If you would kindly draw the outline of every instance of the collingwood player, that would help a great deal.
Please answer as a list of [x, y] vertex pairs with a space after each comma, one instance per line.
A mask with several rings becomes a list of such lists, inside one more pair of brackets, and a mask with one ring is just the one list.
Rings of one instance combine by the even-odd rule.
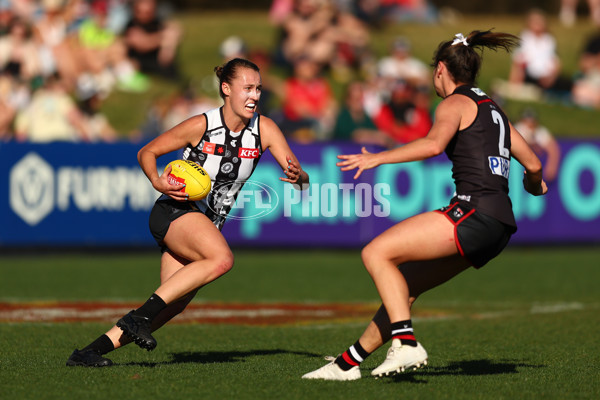
[[324, 366], [304, 375], [304, 379], [353, 380], [361, 378], [359, 365], [369, 355], [391, 339], [392, 343], [382, 364], [370, 373], [375, 376], [383, 376], [422, 366], [427, 362], [428, 354], [415, 337], [411, 319], [411, 307], [419, 295], [447, 281], [469, 267], [481, 268], [504, 249], [516, 227], [508, 192], [508, 179], [511, 156], [525, 167], [524, 187], [532, 195], [542, 195], [547, 192], [540, 161], [495, 102], [474, 84], [481, 65], [481, 52], [485, 48], [511, 50], [518, 42], [518, 38], [510, 34], [487, 31], [473, 31], [466, 37], [458, 33], [454, 39], [440, 44], [433, 58], [433, 83], [437, 94], [443, 99], [436, 109], [434, 124], [426, 137], [415, 140], [401, 147], [378, 153], [370, 153], [363, 148], [362, 154], [340, 155], [338, 165], [343, 171], [356, 170], [355, 178], [359, 177], [363, 171], [384, 164], [417, 161], [438, 155], [445, 151], [452, 163], [452, 174], [456, 187], [456, 194], [447, 207], [413, 216], [395, 225], [372, 240], [362, 251], [362, 260], [375, 284], [383, 303], [360, 338], [341, 355]]
[[[161, 284], [145, 303], [122, 318], [108, 331], [81, 350], [76, 349], [67, 361], [67, 366], [110, 366], [113, 362], [103, 355], [132, 341], [146, 350], [154, 349], [157, 343], [151, 333], [182, 312], [200, 288], [225, 274], [232, 268], [234, 259], [228, 244], [220, 231], [244, 183], [252, 174], [263, 152], [268, 149], [282, 168], [285, 176], [279, 179], [300, 188], [309, 183], [307, 174], [302, 169], [280, 130], [272, 120], [257, 113], [257, 106], [261, 93], [261, 79], [258, 67], [250, 61], [236, 58], [215, 69], [224, 106], [193, 117], [167, 131], [143, 147], [138, 154], [140, 166], [156, 190], [163, 194], [156, 202], [150, 215], [150, 230], [162, 250], [160, 280]], [[190, 202], [182, 191], [183, 185], [171, 185], [167, 180], [169, 169], [160, 176], [157, 171], [157, 157], [180, 149], [184, 149], [183, 158], [194, 161], [203, 166], [212, 178], [211, 192], [203, 201]]]

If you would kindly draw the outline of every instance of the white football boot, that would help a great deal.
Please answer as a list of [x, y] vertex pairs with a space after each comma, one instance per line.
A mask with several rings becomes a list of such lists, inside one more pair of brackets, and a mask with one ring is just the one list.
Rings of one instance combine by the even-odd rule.
[[356, 380], [361, 378], [361, 373], [359, 367], [357, 366], [352, 367], [350, 370], [346, 371], [343, 370], [334, 362], [336, 358], [328, 355], [325, 359], [330, 362], [322, 367], [318, 369], [308, 373], [302, 376], [302, 379], [319, 379], [335, 381], [345, 381]]
[[371, 375], [379, 377], [401, 372], [411, 368], [416, 369], [426, 365], [428, 356], [424, 348], [418, 342], [416, 347], [402, 345], [399, 339], [393, 339], [391, 346], [387, 353], [385, 361], [371, 372]]

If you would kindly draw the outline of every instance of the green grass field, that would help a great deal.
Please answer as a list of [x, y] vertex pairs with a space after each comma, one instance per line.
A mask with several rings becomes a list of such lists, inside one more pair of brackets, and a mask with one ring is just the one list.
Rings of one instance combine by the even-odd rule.
[[[600, 392], [600, 343], [596, 337], [600, 331], [599, 250], [589, 247], [510, 248], [480, 271], [470, 270], [419, 299], [414, 310], [416, 335], [429, 352], [429, 367], [382, 380], [369, 379], [368, 374], [384, 358], [386, 349], [380, 349], [362, 364], [362, 380], [353, 382], [301, 381], [300, 375], [322, 365], [324, 355], [337, 355], [354, 342], [368, 321], [355, 320], [259, 326], [232, 324], [171, 324], [156, 332], [159, 347], [150, 353], [130, 345], [109, 355], [116, 365], [105, 369], [68, 368], [63, 365], [74, 348], [83, 346], [110, 327], [103, 323], [45, 323], [25, 322], [0, 324], [0, 399], [58, 399], [69, 398], [174, 399], [197, 398], [220, 399], [368, 399], [396, 398], [443, 399], [594, 399]], [[378, 297], [360, 262], [359, 251], [237, 250], [234, 271], [199, 292], [196, 302], [297, 303], [377, 303]], [[158, 253], [13, 255], [0, 257], [0, 302], [99, 301], [143, 302], [158, 283]]]

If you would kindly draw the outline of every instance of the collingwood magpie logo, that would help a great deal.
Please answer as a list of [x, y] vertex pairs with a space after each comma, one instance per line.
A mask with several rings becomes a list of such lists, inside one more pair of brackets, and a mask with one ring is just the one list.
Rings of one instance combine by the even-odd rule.
[[9, 178], [10, 192], [9, 200], [11, 209], [18, 215], [28, 224], [32, 226], [36, 225], [50, 213], [54, 206], [54, 169], [43, 159], [35, 153], [29, 153], [14, 165], [10, 172]]

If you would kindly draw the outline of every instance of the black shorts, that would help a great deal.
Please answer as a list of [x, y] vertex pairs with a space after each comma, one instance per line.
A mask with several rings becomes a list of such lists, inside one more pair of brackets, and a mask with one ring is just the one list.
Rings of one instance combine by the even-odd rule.
[[455, 227], [455, 240], [460, 254], [466, 259], [476, 268], [481, 268], [488, 262], [495, 257], [505, 248], [516, 228], [505, 224], [492, 217], [484, 214], [478, 211], [469, 204], [462, 202], [456, 202], [435, 211], [445, 214]]
[[149, 226], [151, 233], [159, 246], [166, 251], [163, 241], [166, 234], [172, 221], [190, 212], [197, 212], [205, 214], [221, 231], [225, 219], [214, 214], [209, 209], [205, 210], [200, 209], [197, 202], [188, 201], [182, 202], [169, 198], [160, 198], [155, 203], [151, 211], [149, 219]]

